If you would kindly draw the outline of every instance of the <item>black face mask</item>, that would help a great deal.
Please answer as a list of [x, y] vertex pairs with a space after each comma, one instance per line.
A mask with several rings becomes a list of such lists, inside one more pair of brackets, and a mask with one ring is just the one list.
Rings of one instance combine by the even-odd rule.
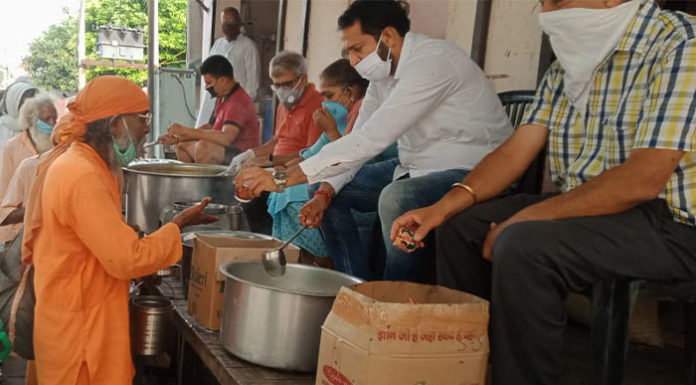
[[235, 40], [239, 36], [241, 32], [241, 28], [239, 24], [224, 24], [223, 22], [222, 29], [223, 33], [225, 34], [229, 41], [231, 41]]
[[214, 86], [209, 86], [211, 87], [206, 88], [206, 91], [210, 94], [211, 98], [216, 98], [218, 95], [214, 89]]

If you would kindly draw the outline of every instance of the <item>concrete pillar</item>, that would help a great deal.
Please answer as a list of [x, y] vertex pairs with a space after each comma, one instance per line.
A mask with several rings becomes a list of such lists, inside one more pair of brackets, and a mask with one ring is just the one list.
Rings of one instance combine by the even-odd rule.
[[472, 46], [477, 2], [476, 0], [453, 0], [449, 2], [449, 7], [446, 22], [445, 39], [457, 45], [470, 54]]
[[337, 25], [338, 18], [347, 7], [350, 2], [347, 0], [315, 0], [311, 2], [309, 31], [307, 53], [309, 80], [315, 83], [318, 88], [319, 75], [324, 68], [334, 61], [341, 58], [342, 43]]
[[533, 1], [505, 0], [493, 0], [485, 62], [485, 72], [490, 75], [503, 75], [507, 77], [491, 79], [497, 91], [532, 89], [536, 88], [542, 33], [538, 23], [538, 15], [540, 8], [537, 2]]

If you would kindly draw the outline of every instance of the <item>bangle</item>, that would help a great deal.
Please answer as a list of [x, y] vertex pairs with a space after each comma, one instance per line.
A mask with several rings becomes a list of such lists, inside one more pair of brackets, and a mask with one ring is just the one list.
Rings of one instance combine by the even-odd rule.
[[332, 198], [330, 193], [324, 190], [317, 190], [314, 194], [314, 196], [320, 195], [325, 197], [326, 198], [328, 202], [327, 205], [330, 205], [331, 203]]
[[456, 188], [461, 188], [465, 190], [471, 195], [473, 199], [473, 203], [476, 204], [477, 202], [477, 197], [473, 189], [473, 188], [468, 185], [461, 183], [455, 183], [450, 186], [453, 188], [458, 187]]

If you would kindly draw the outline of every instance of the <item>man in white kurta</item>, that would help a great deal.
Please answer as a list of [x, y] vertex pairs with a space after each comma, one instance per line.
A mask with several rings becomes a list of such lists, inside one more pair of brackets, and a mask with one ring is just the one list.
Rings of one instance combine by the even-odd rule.
[[[259, 52], [254, 42], [240, 32], [241, 18], [238, 11], [232, 7], [226, 7], [221, 14], [221, 20], [224, 36], [216, 40], [209, 52], [209, 56], [218, 55], [226, 57], [232, 65], [236, 79], [251, 98], [255, 99], [259, 87], [260, 65]], [[215, 106], [215, 100], [206, 92], [200, 106], [195, 127], [199, 127], [209, 122]]]

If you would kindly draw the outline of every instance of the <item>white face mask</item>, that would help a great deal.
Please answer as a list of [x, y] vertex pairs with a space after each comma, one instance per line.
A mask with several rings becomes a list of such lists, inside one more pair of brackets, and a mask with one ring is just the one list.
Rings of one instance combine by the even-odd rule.
[[377, 53], [381, 40], [381, 35], [374, 52], [366, 56], [355, 66], [355, 70], [365, 79], [371, 82], [379, 82], [385, 80], [390, 76], [392, 59], [391, 54], [391, 48], [389, 48], [386, 61], [382, 60]]
[[637, 13], [643, 0], [630, 0], [616, 7], [604, 9], [571, 8], [548, 12], [540, 12], [539, 17], [539, 23], [542, 29], [549, 37], [552, 48], [565, 72], [564, 77], [564, 90], [566, 95], [581, 114], [585, 114], [591, 82], [596, 69], [616, 48], [625, 34], [631, 21]]

